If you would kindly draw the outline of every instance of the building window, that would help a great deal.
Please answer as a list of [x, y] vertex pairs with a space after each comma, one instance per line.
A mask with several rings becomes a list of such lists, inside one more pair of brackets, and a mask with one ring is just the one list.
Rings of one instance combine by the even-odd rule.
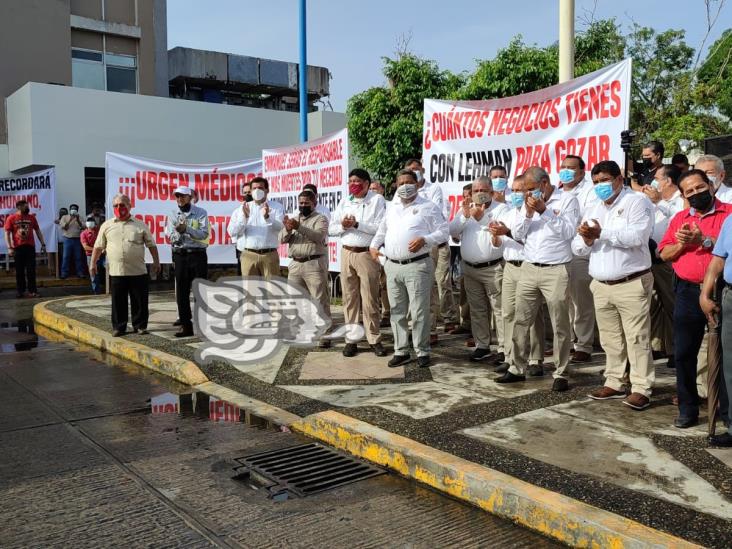
[[105, 54], [107, 86], [107, 90], [126, 93], [137, 93], [137, 80], [136, 57], [125, 55]]
[[105, 90], [105, 78], [102, 53], [90, 50], [72, 49], [72, 86], [77, 87]]
[[137, 69], [135, 56], [111, 54], [104, 55], [97, 51], [72, 48], [72, 86], [127, 93], [137, 93]]

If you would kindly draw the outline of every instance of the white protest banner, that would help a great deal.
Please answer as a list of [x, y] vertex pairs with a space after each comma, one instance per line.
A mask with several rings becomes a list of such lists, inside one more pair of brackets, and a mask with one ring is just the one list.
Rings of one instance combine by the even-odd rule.
[[[214, 164], [179, 164], [107, 152], [106, 157], [106, 187], [108, 218], [112, 215], [111, 208], [113, 197], [120, 192], [129, 196], [132, 203], [132, 214], [147, 224], [158, 246], [161, 263], [168, 263], [172, 261], [170, 244], [165, 237], [166, 218], [177, 207], [173, 193], [176, 187], [187, 186], [196, 190], [198, 197], [197, 205], [207, 211], [211, 228], [208, 255], [209, 264], [236, 264], [235, 247], [226, 230], [232, 213], [243, 201], [242, 184], [261, 174], [261, 159], [256, 159]], [[149, 263], [152, 259], [146, 254]]]
[[522, 173], [530, 166], [539, 165], [548, 171], [555, 185], [560, 165], [566, 155], [578, 155], [585, 161], [587, 172], [599, 161], [613, 160], [624, 168], [624, 153], [620, 147], [621, 133], [629, 124], [631, 80], [631, 59], [621, 62], [567, 82], [523, 95], [499, 99], [455, 102], [425, 99], [423, 157], [427, 180], [441, 185], [444, 194], [449, 203], [451, 220], [462, 204], [462, 187], [482, 175], [488, 175], [492, 165], [506, 166], [510, 183], [514, 176]]
[[[305, 184], [312, 183], [317, 187], [319, 203], [325, 205], [333, 212], [343, 197], [347, 195], [348, 171], [348, 135], [346, 129], [299, 145], [263, 150], [262, 155], [263, 176], [269, 181], [270, 197], [282, 203], [288, 216], [296, 216], [298, 208], [298, 196]], [[338, 238], [329, 238], [329, 271], [340, 272], [340, 243]], [[290, 261], [287, 257], [287, 245], [279, 246], [280, 264], [285, 267]]]
[[[35, 215], [49, 252], [55, 252], [56, 234], [56, 226], [54, 222], [56, 215], [56, 192], [55, 169], [51, 168], [8, 178], [0, 178], [0, 220], [3, 228], [7, 217], [12, 214], [17, 213], [16, 202], [20, 200], [26, 200], [29, 205], [31, 214]], [[0, 253], [7, 254], [7, 245], [3, 237], [0, 243]], [[34, 236], [37, 251], [40, 250], [40, 243], [38, 238]]]

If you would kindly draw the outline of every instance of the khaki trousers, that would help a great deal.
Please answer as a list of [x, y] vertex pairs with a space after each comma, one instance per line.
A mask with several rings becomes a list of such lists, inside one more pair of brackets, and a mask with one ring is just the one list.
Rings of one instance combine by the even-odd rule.
[[[506, 262], [503, 269], [501, 308], [502, 316], [504, 344], [506, 362], [511, 363], [511, 356], [516, 307], [516, 290], [521, 274], [521, 267]], [[544, 330], [545, 325], [543, 312], [539, 311], [536, 316], [530, 332], [530, 345], [529, 364], [535, 365], [543, 362], [544, 356]]]
[[387, 280], [387, 287], [391, 309], [391, 325], [394, 337], [394, 355], [406, 355], [410, 353], [408, 345], [408, 336], [409, 330], [407, 316], [409, 311], [412, 321], [412, 335], [414, 349], [418, 356], [428, 356], [430, 352], [430, 327], [429, 322], [430, 300], [430, 293], [424, 290], [434, 281], [434, 264], [430, 257], [412, 263], [401, 265], [390, 261], [386, 261], [385, 269]]
[[655, 379], [655, 372], [650, 345], [650, 306], [653, 287], [653, 274], [649, 273], [643, 276], [621, 284], [609, 285], [596, 281], [591, 282], [601, 343], [606, 355], [605, 385], [617, 391], [622, 391], [626, 362], [630, 361], [630, 379], [632, 391], [650, 397]]
[[445, 245], [441, 249], [436, 246], [431, 250], [431, 255], [433, 259], [435, 271], [434, 281], [431, 292], [430, 324], [432, 333], [437, 333], [437, 328], [438, 316], [446, 323], [457, 324], [458, 320], [453, 293], [452, 280], [450, 272], [450, 258], [451, 254], [449, 245]]
[[569, 309], [571, 328], [573, 332], [574, 350], [591, 354], [593, 347], [595, 328], [595, 317], [593, 295], [589, 288], [592, 281], [588, 271], [589, 267], [589, 257], [574, 257], [568, 265], [569, 273], [569, 290], [571, 303]]
[[542, 298], [546, 303], [554, 332], [553, 352], [556, 369], [553, 378], [567, 378], [571, 341], [569, 318], [569, 277], [567, 264], [539, 267], [525, 261], [521, 267], [521, 274], [516, 290], [516, 308], [511, 356], [512, 361], [509, 371], [516, 375], [524, 375], [530, 351], [530, 333], [537, 314], [541, 314]]
[[383, 317], [390, 317], [390, 307], [386, 283], [386, 275], [383, 266], [380, 266], [380, 276], [379, 280], [380, 288], [380, 298], [382, 314]]
[[261, 276], [267, 279], [276, 276], [280, 276], [279, 256], [277, 251], [268, 252], [264, 254], [260, 254], [246, 250], [241, 253], [240, 257], [242, 276]]
[[288, 282], [292, 284], [298, 285], [306, 290], [310, 296], [319, 302], [329, 321], [331, 320], [330, 297], [328, 282], [328, 259], [326, 255], [321, 258], [305, 262], [299, 262], [292, 260], [288, 268]]
[[460, 287], [459, 292], [459, 306], [460, 326], [468, 330], [471, 330], [470, 310], [470, 306], [467, 299], [467, 295], [465, 288], [464, 275], [459, 278]]
[[[462, 265], [467, 299], [470, 304], [471, 324], [477, 349], [490, 349], [491, 337], [492, 314], [494, 313], [497, 319], [501, 319], [501, 300], [503, 268], [500, 263], [494, 266], [477, 269], [467, 265], [463, 260]], [[498, 342], [498, 352], [504, 352], [504, 333], [503, 322], [497, 322], [496, 327]]]
[[[379, 281], [381, 268], [380, 263], [374, 260], [368, 252], [353, 252], [342, 247], [341, 254], [341, 281], [343, 297], [345, 324], [360, 324], [362, 319], [368, 343], [373, 345], [381, 341], [380, 324], [380, 288]], [[356, 341], [347, 341], [352, 344]]]
[[651, 344], [653, 350], [665, 352], [667, 356], [674, 356], [673, 331], [673, 314], [675, 299], [673, 284], [673, 270], [668, 263], [658, 263], [651, 266], [654, 282], [653, 292], [650, 312], [651, 318]]

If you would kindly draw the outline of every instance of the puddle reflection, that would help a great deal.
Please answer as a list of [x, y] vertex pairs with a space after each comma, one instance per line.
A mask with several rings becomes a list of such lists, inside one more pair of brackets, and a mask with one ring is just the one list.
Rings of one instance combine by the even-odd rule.
[[268, 420], [250, 412], [249, 410], [241, 408], [235, 404], [201, 392], [183, 394], [165, 393], [150, 397], [150, 412], [152, 416], [165, 415], [193, 416], [218, 423], [241, 423], [261, 429], [276, 430], [286, 430], [286, 426], [281, 427]]
[[39, 339], [34, 329], [34, 325], [32, 320], [19, 320], [16, 322], [0, 322], [0, 352], [4, 353], [8, 353], [28, 351], [39, 346]]

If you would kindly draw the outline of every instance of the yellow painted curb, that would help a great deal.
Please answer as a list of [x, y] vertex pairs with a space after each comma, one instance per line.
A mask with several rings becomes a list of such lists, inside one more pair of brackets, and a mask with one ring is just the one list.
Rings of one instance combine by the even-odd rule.
[[48, 301], [34, 305], [33, 316], [35, 323], [51, 329], [69, 338], [89, 345], [111, 354], [127, 360], [188, 385], [198, 385], [210, 381], [195, 363], [132, 341], [114, 337], [110, 334], [62, 314], [54, 312], [47, 308]]
[[645, 548], [649, 547], [688, 548], [699, 546], [607, 511], [533, 485], [502, 473], [394, 434], [334, 411], [327, 411], [308, 416], [290, 425], [291, 429], [372, 462], [389, 468], [447, 494], [475, 505], [487, 511], [575, 547]]

